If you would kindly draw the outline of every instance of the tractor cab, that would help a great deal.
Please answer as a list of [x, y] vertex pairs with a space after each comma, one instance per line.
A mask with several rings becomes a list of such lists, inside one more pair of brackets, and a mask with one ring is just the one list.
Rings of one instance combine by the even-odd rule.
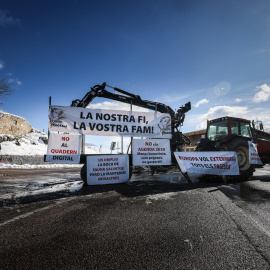
[[215, 142], [219, 144], [221, 142], [226, 141], [233, 137], [238, 136], [249, 138], [253, 141], [252, 129], [251, 131], [250, 121], [248, 120], [237, 118], [230, 117], [226, 117], [218, 118], [213, 120], [207, 121], [207, 127], [206, 136], [210, 141]]

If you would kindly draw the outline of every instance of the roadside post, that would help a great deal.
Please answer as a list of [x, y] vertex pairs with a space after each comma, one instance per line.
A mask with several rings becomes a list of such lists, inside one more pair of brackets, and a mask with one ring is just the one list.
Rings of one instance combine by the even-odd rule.
[[1, 143], [0, 146], [0, 162], [3, 162], [1, 151]]

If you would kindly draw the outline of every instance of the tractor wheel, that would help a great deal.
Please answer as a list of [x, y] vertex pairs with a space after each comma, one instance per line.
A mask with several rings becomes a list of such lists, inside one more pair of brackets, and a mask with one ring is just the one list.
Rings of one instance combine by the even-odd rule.
[[221, 150], [224, 151], [235, 151], [237, 155], [239, 169], [240, 175], [238, 176], [232, 177], [238, 180], [242, 180], [247, 179], [251, 176], [252, 176], [255, 170], [253, 165], [249, 163], [249, 147], [248, 142], [246, 139], [240, 138], [236, 138], [228, 143], [221, 146]]
[[83, 180], [85, 187], [87, 184], [87, 170], [86, 165], [85, 163], [81, 169], [81, 173], [80, 173], [82, 181]]

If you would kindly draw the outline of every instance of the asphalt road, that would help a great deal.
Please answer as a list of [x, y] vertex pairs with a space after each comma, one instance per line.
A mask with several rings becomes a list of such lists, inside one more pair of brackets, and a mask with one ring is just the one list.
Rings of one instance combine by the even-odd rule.
[[[209, 183], [195, 183], [193, 187], [179, 180], [179, 176], [175, 175], [166, 182], [160, 182], [157, 175], [155, 180], [148, 181], [146, 176], [140, 181], [134, 181], [128, 184], [88, 187], [70, 192], [57, 197], [41, 198], [24, 203], [15, 199], [12, 203], [0, 207], [0, 269], [7, 269], [270, 269], [270, 236], [261, 227], [220, 190], [220, 185]], [[69, 172], [69, 182], [75, 181], [73, 172]], [[33, 172], [33, 179], [40, 177]]]

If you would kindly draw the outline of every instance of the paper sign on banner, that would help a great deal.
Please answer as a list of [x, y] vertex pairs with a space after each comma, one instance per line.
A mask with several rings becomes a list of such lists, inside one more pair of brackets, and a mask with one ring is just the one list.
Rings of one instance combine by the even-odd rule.
[[170, 114], [166, 113], [137, 112], [131, 111], [109, 110], [94, 109], [74, 107], [54, 106], [50, 106], [49, 119], [49, 130], [52, 131], [66, 132], [80, 134], [111, 136], [130, 136], [158, 138], [171, 138], [171, 119]]
[[263, 164], [258, 154], [257, 147], [257, 145], [253, 143], [251, 142], [253, 141], [248, 141], [249, 145], [249, 162], [250, 164], [263, 165]]
[[50, 133], [49, 138], [48, 146], [47, 149], [46, 162], [57, 163], [80, 163], [80, 157], [81, 139], [81, 135], [69, 134], [54, 133]]
[[212, 151], [214, 152], [175, 152], [174, 154], [182, 172], [185, 173], [185, 172], [202, 174], [223, 175], [239, 175], [239, 170], [236, 152], [218, 152]]
[[170, 140], [168, 139], [134, 139], [132, 143], [133, 163], [133, 165], [138, 166], [152, 166], [167, 165], [171, 165], [171, 159]]
[[87, 156], [87, 185], [96, 185], [111, 184], [127, 182], [129, 179], [129, 155], [97, 155], [93, 156]]

